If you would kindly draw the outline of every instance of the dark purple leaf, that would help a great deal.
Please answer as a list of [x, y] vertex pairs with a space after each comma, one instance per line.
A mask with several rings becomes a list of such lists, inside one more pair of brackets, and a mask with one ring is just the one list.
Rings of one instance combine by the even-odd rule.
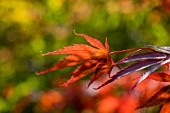
[[161, 60], [157, 59], [152, 59], [148, 60], [140, 61], [129, 66], [124, 68], [124, 69], [120, 71], [111, 77], [111, 79], [110, 79], [100, 86], [98, 88], [94, 88], [94, 89], [98, 89], [116, 80], [117, 79], [121, 78], [126, 75], [135, 71], [138, 71], [150, 66], [161, 62]]
[[144, 53], [132, 55], [128, 57], [124, 60], [121, 62], [119, 63], [125, 63], [133, 61], [140, 60], [153, 59], [162, 59], [168, 57], [166, 55], [161, 53], [155, 52], [148, 52]]
[[141, 82], [145, 79], [153, 72], [163, 65], [169, 62], [170, 62], [170, 58], [168, 59], [167, 59], [155, 65], [145, 72], [139, 79], [133, 87], [132, 90]]
[[162, 47], [151, 45], [146, 45], [152, 48], [156, 51], [159, 51], [163, 53], [170, 54], [170, 47], [168, 46], [162, 46]]

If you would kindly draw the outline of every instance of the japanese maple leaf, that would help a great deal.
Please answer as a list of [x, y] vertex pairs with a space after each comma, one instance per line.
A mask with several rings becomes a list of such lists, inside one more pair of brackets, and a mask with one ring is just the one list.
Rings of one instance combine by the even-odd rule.
[[156, 72], [158, 73], [154, 73], [148, 76], [147, 79], [150, 79], [161, 82], [170, 82], [170, 74], [165, 72]]
[[48, 72], [58, 70], [64, 68], [78, 65], [78, 67], [72, 72], [66, 75], [73, 75], [68, 81], [62, 84], [62, 86], [67, 86], [72, 83], [85, 76], [89, 74], [93, 74], [93, 78], [92, 76], [90, 83], [89, 82], [88, 86], [96, 80], [102, 75], [107, 72], [110, 71], [114, 64], [114, 62], [111, 58], [109, 52], [109, 47], [107, 38], [106, 37], [105, 46], [98, 40], [84, 34], [79, 34], [75, 32], [74, 31], [75, 35], [80, 36], [84, 38], [89, 42], [91, 46], [83, 44], [75, 44], [71, 46], [63, 47], [65, 48], [56, 51], [45, 53], [47, 54], [42, 54], [43, 56], [47, 55], [64, 54], [68, 54], [70, 55], [62, 59], [64, 60], [59, 61], [52, 67], [45, 70], [41, 72], [35, 73], [38, 75], [46, 74]]
[[117, 64], [125, 63], [133, 61], [138, 61], [126, 67], [121, 69], [121, 70], [114, 75], [112, 75], [110, 79], [103, 84], [97, 88], [93, 88], [95, 89], [98, 89], [110, 83], [127, 75], [128, 74], [133, 73], [131, 72], [138, 71], [144, 69], [148, 67], [152, 67], [146, 71], [139, 79], [133, 87], [132, 90], [141, 82], [149, 76], [149, 75], [162, 66], [169, 63], [170, 61], [170, 47], [164, 46], [166, 47], [160, 47], [156, 46], [148, 45], [148, 48], [140, 48], [135, 50], [150, 50], [150, 52], [146, 52], [137, 54], [131, 54], [122, 59], [119, 62], [115, 63]]
[[145, 107], [150, 107], [158, 104], [162, 104], [163, 105], [161, 109], [160, 113], [170, 113], [170, 108], [169, 110], [170, 104], [170, 85], [166, 86], [165, 86], [162, 88], [151, 97], [146, 102], [141, 105], [142, 106], [137, 107], [137, 109]]

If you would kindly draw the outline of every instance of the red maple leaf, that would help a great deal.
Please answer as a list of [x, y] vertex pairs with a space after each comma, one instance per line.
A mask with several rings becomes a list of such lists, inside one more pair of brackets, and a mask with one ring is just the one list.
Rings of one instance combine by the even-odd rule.
[[170, 82], [170, 74], [169, 74], [165, 72], [156, 72], [158, 73], [154, 73], [148, 76], [147, 79], [151, 79], [161, 82]]
[[96, 80], [105, 73], [110, 71], [114, 65], [114, 61], [111, 58], [109, 52], [109, 47], [107, 38], [106, 37], [105, 46], [98, 40], [84, 34], [79, 34], [75, 32], [74, 31], [75, 35], [80, 36], [86, 39], [91, 45], [91, 46], [86, 45], [82, 44], [75, 44], [72, 46], [68, 46], [56, 51], [45, 53], [47, 54], [42, 54], [42, 56], [48, 55], [61, 54], [69, 54], [71, 55], [67, 56], [62, 60], [57, 62], [53, 67], [49, 68], [44, 71], [36, 73], [36, 75], [40, 75], [48, 73], [48, 72], [57, 70], [68, 67], [79, 65], [74, 71], [66, 75], [73, 75], [68, 81], [62, 84], [62, 86], [67, 86], [72, 83], [85, 76], [89, 74], [93, 74], [93, 78], [92, 76], [90, 83], [89, 82], [88, 86]]
[[170, 111], [169, 107], [170, 105], [170, 85], [166, 86], [163, 87], [152, 96], [144, 103], [138, 107], [137, 108], [137, 109], [145, 107], [150, 107], [158, 104], [162, 104], [163, 105], [161, 109], [160, 113], [169, 113]]

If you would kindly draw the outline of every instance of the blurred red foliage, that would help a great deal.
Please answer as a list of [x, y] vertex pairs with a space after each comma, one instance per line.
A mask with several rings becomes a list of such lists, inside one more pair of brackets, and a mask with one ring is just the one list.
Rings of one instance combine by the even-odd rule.
[[167, 12], [169, 15], [170, 13], [170, 0], [162, 0], [162, 6], [166, 13]]
[[[87, 112], [94, 113], [141, 113], [144, 111], [141, 109], [135, 109], [144, 103], [156, 92], [162, 87], [166, 85], [167, 84], [163, 83], [149, 79], [149, 78], [146, 79], [135, 88], [132, 92], [128, 92], [135, 83], [143, 71], [138, 71], [140, 72], [135, 72], [128, 75], [98, 90], [93, 90], [92, 88], [97, 86], [105, 80], [102, 78], [97, 81], [87, 89], [86, 88], [86, 83], [78, 82], [74, 84], [69, 87], [56, 90], [55, 89], [56, 85], [54, 84], [51, 85], [52, 89], [45, 91], [37, 91], [30, 94], [24, 97], [20, 100], [17, 103], [14, 108], [14, 113], [21, 113], [28, 109], [32, 109], [34, 112], [39, 113], [39, 112], [44, 113], [62, 113], [71, 110], [73, 110], [69, 112], [85, 113]], [[166, 109], [166, 105], [165, 107], [162, 109]], [[54, 82], [54, 80], [51, 81]], [[23, 109], [18, 109], [21, 108]]]

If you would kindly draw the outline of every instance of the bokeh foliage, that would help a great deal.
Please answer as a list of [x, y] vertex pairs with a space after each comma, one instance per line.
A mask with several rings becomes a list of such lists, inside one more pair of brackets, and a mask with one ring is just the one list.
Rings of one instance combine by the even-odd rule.
[[[15, 110], [14, 109], [16, 103], [22, 98], [30, 94], [45, 91], [54, 88], [53, 80], [58, 78], [70, 70], [67, 69], [51, 73], [41, 76], [36, 76], [35, 72], [46, 68], [53, 65], [55, 62], [63, 57], [63, 55], [43, 57], [39, 54], [59, 49], [67, 45], [70, 45], [76, 43], [86, 43], [83, 38], [77, 37], [73, 34], [73, 30], [75, 30], [79, 33], [87, 34], [100, 40], [104, 43], [105, 37], [108, 37], [111, 51], [123, 49], [127, 49], [133, 47], [142, 47], [147, 44], [152, 44], [160, 46], [169, 45], [170, 41], [169, 34], [170, 36], [170, 23], [169, 19], [170, 9], [170, 3], [166, 0], [1, 0], [0, 3], [0, 87], [1, 91], [0, 100], [0, 112], [20, 112]], [[75, 111], [70, 108], [66, 112]], [[115, 55], [114, 59], [118, 59]], [[36, 103], [37, 99], [33, 99]]]

